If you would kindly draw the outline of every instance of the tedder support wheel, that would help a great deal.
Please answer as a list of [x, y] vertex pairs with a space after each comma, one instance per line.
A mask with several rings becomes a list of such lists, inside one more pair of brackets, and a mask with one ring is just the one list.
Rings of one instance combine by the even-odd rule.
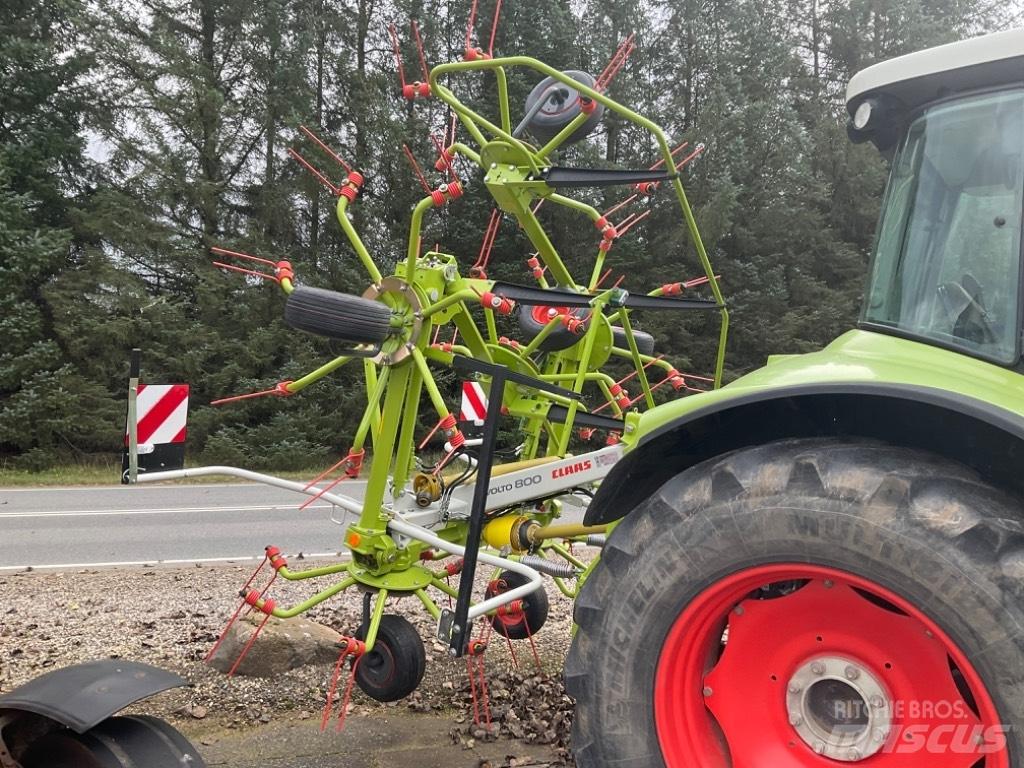
[[[497, 632], [512, 640], [520, 640], [536, 634], [547, 620], [549, 609], [549, 601], [546, 593], [541, 586], [521, 601], [523, 610], [505, 615], [495, 615], [491, 617], [491, 624]], [[485, 597], [489, 598], [526, 584], [528, 580], [523, 575], [510, 571], [503, 571], [487, 588]]]
[[615, 765], [620, 768], [835, 768], [840, 764], [878, 768], [1018, 768], [1024, 764], [1021, 729], [1024, 724], [1024, 526], [1020, 502], [987, 485], [966, 468], [923, 452], [872, 443], [817, 439], [784, 441], [742, 450], [695, 466], [667, 483], [616, 526], [576, 604], [577, 630], [566, 666], [567, 689], [578, 700], [573, 742], [579, 768]]
[[[413, 692], [421, 682], [426, 668], [426, 654], [422, 640], [418, 632], [409, 621], [398, 615], [387, 614], [382, 616], [373, 649], [359, 659], [355, 679], [362, 691], [377, 701], [388, 702], [399, 700]], [[356, 632], [359, 639], [365, 639], [365, 627]]]
[[52, 732], [32, 743], [20, 761], [23, 768], [183, 768], [205, 768], [205, 763], [193, 745], [179, 732], [162, 719], [148, 716], [121, 716], [108, 718], [81, 735], [66, 729]]
[[[631, 329], [633, 337], [636, 342], [639, 354], [650, 356], [654, 354], [655, 348], [655, 339], [651, 334], [635, 329]], [[624, 328], [617, 326], [612, 326], [613, 338], [613, 344], [616, 348], [629, 350], [629, 345], [627, 332]]]
[[386, 339], [390, 330], [391, 310], [384, 304], [360, 297], [323, 289], [307, 287], [296, 287], [286, 301], [284, 315], [285, 323], [293, 328], [329, 338], [356, 343], [380, 343]]

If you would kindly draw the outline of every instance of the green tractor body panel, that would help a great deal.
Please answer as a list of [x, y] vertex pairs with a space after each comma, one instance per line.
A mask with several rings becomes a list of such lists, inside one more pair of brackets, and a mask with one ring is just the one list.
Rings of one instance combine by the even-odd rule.
[[820, 351], [801, 355], [771, 357], [766, 366], [750, 373], [718, 390], [668, 403], [642, 414], [638, 428], [639, 438], [714, 402], [723, 402], [757, 390], [811, 384], [826, 385], [830, 383], [847, 384], [860, 382], [901, 385], [946, 390], [962, 398], [970, 398], [1024, 415], [1024, 380], [1019, 373], [1000, 366], [927, 344], [864, 330], [853, 330], [843, 335]]
[[585, 516], [588, 526], [611, 522], [629, 513], [665, 482], [691, 466], [736, 449], [787, 438], [828, 437], [866, 438], [931, 451], [972, 467], [988, 481], [1024, 493], [1024, 478], [1018, 469], [1024, 462], [1024, 378], [1016, 370], [928, 344], [867, 330], [853, 330], [816, 353], [771, 357], [767, 365], [719, 389], [663, 405], [642, 414], [629, 438], [629, 451], [604, 481]]

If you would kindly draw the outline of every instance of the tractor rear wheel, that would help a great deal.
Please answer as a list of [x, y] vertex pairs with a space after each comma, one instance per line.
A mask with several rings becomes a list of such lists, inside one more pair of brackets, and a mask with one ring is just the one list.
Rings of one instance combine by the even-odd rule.
[[616, 527], [576, 603], [578, 629], [566, 666], [566, 685], [578, 702], [573, 739], [578, 766], [709, 768], [768, 766], [775, 768], [834, 768], [839, 763], [887, 768], [1008, 768], [1021, 765], [1024, 716], [1024, 531], [1021, 503], [980, 481], [969, 469], [927, 453], [873, 443], [830, 440], [788, 440], [736, 452], [698, 465], [669, 481]]
[[205, 768], [205, 763], [193, 745], [179, 732], [162, 719], [148, 716], [121, 716], [108, 718], [83, 734], [67, 730], [51, 732], [32, 743], [20, 761], [23, 768], [182, 768]]

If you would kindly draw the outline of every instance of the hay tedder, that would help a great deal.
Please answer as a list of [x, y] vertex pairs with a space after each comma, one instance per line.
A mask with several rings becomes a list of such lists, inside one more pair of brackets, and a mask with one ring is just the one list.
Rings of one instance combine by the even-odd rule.
[[[444, 181], [430, 185], [412, 213], [407, 254], [384, 275], [348, 218], [366, 180], [310, 130], [304, 134], [347, 174], [338, 182], [295, 153], [337, 199], [338, 221], [367, 276], [362, 297], [300, 285], [290, 262], [265, 259], [254, 269], [226, 259], [218, 265], [277, 282], [286, 293], [285, 322], [343, 345], [343, 354], [300, 379], [241, 397], [292, 396], [345, 365], [362, 365], [367, 400], [348, 453], [324, 474], [303, 484], [231, 467], [210, 467], [139, 475], [139, 483], [224, 473], [295, 491], [344, 512], [346, 560], [296, 571], [274, 546], [243, 590], [228, 627], [244, 610], [262, 618], [295, 616], [350, 588], [363, 592], [363, 621], [343, 635], [322, 722], [328, 725], [341, 675], [381, 702], [402, 698], [419, 685], [427, 658], [420, 635], [402, 615], [384, 613], [387, 596], [411, 596], [436, 620], [436, 635], [454, 657], [466, 657], [474, 692], [486, 696], [480, 664], [492, 631], [510, 640], [530, 639], [548, 616], [543, 576], [576, 601], [577, 629], [564, 674], [577, 704], [573, 746], [579, 766], [824, 768], [844, 762], [884, 768], [1008, 768], [1022, 764], [1024, 710], [1024, 516], [1022, 512], [1021, 225], [1024, 202], [1024, 32], [1007, 33], [916, 54], [873, 67], [853, 79], [848, 94], [851, 139], [872, 142], [894, 162], [861, 325], [817, 354], [773, 358], [766, 367], [720, 389], [728, 314], [684, 192], [680, 170], [703, 150], [672, 147], [659, 127], [608, 97], [604, 91], [634, 44], [627, 38], [601, 76], [557, 71], [532, 58], [493, 56], [473, 45], [471, 17], [464, 61], [436, 66], [418, 82], [406, 82], [396, 31], [392, 30], [404, 99], [440, 99], [469, 138], [444, 129], [434, 168]], [[54, 672], [0, 700], [0, 733], [14, 749], [0, 752], [1, 766], [129, 766], [198, 755], [168, 724], [145, 718], [109, 718], [119, 707], [176, 682], [147, 669]], [[647, 214], [622, 212], [660, 192], [675, 206], [692, 243], [697, 273], [640, 294], [605, 284], [615, 242]], [[648, 312], [715, 313], [720, 326], [715, 368], [705, 378], [676, 370], [635, 327], [635, 316]], [[649, 169], [559, 166], [558, 149], [587, 138], [608, 111], [650, 133], [658, 158]], [[475, 190], [496, 202], [480, 256], [465, 275], [458, 255], [420, 248], [425, 216]], [[593, 227], [594, 259], [585, 275], [573, 275], [536, 215], [541, 203], [569, 207]], [[530, 286], [487, 278], [490, 244], [503, 217], [514, 219], [536, 251], [526, 256]], [[497, 88], [497, 116], [482, 116], [458, 97], [457, 79], [482, 72]], [[465, 414], [482, 422], [478, 435], [454, 415], [434, 374], [448, 368], [464, 380]], [[271, 590], [275, 578], [332, 582], [298, 606], [280, 606]], [[513, 67], [531, 71], [540, 79], [514, 122], [505, 75]], [[52, 692], [59, 679], [70, 687], [117, 683], [101, 706], [88, 696], [63, 701]], [[567, 191], [624, 186], [626, 198], [603, 212]], [[373, 450], [362, 499], [346, 493], [346, 481], [360, 476], [367, 447]], [[702, 393], [657, 406], [654, 391], [661, 390]], [[573, 541], [602, 548], [589, 564], [575, 557]], [[501, 427], [518, 435], [513, 445], [498, 445]], [[245, 253], [216, 249], [221, 256], [251, 261]]]

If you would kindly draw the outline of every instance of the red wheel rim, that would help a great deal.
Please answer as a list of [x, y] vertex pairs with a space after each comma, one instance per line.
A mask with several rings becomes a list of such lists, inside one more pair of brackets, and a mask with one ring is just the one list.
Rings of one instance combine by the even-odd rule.
[[541, 305], [535, 305], [530, 312], [534, 321], [541, 325], [545, 325], [559, 315], [568, 315], [570, 311], [568, 307]]
[[1005, 728], [980, 676], [947, 633], [909, 601], [871, 581], [837, 569], [813, 565], [777, 564], [747, 569], [718, 581], [692, 600], [670, 629], [655, 672], [654, 707], [659, 742], [667, 768], [840, 768], [845, 765], [879, 768], [1010, 768]]

